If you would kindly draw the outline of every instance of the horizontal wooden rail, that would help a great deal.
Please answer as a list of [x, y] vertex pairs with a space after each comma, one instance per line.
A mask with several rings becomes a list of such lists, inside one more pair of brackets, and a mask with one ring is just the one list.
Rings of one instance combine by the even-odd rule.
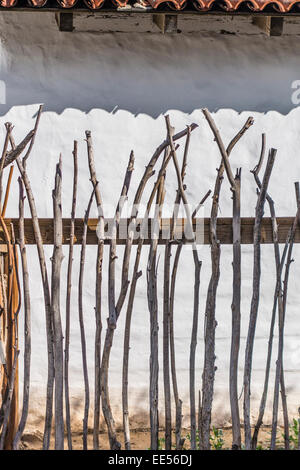
[[[219, 218], [217, 228], [218, 238], [222, 244], [232, 244], [232, 218]], [[209, 229], [210, 218], [203, 219], [193, 219], [193, 227], [199, 235], [198, 240], [205, 244], [210, 244]], [[241, 218], [241, 240], [242, 244], [253, 244], [253, 236], [254, 218]], [[53, 244], [53, 219], [39, 218], [41, 232], [44, 244]], [[289, 229], [294, 221], [293, 217], [277, 217], [279, 242], [284, 243], [287, 237]], [[272, 243], [272, 227], [271, 218], [263, 218], [261, 237], [261, 242], [265, 244]], [[97, 225], [97, 219], [88, 219], [87, 245], [96, 245], [98, 242], [96, 231]], [[35, 244], [35, 241], [31, 219], [25, 219], [25, 238], [26, 244]], [[159, 244], [165, 244], [167, 230], [170, 225], [170, 218], [164, 218], [161, 222], [161, 227], [159, 239]], [[82, 240], [83, 224], [83, 219], [75, 219], [75, 244], [81, 244]], [[63, 219], [63, 244], [69, 244], [70, 234], [70, 219]], [[185, 222], [185, 219], [178, 218], [176, 225], [175, 233], [176, 239], [181, 239]], [[18, 239], [18, 228], [19, 222], [17, 218], [12, 219], [5, 219], [9, 232], [13, 223], [16, 239]], [[118, 234], [117, 244], [122, 245], [126, 244], [126, 236], [124, 236], [124, 227], [126, 232], [126, 228], [130, 219], [121, 219], [121, 225], [123, 228], [123, 234], [120, 239]], [[144, 243], [149, 245], [151, 238], [152, 219], [148, 220], [148, 235], [146, 235]], [[300, 226], [296, 230], [295, 243], [300, 243]], [[106, 229], [112, 221], [112, 219], [106, 219]], [[4, 238], [0, 231], [0, 243], [4, 244]], [[135, 235], [134, 245], [138, 243], [138, 234]], [[138, 219], [138, 229], [142, 221]], [[110, 243], [107, 239], [105, 243]]]

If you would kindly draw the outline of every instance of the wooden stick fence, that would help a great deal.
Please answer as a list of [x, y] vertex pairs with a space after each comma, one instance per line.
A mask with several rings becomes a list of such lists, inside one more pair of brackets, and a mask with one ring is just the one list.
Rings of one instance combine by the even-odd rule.
[[[147, 299], [150, 322], [149, 413], [151, 450], [159, 448], [158, 329], [158, 313], [159, 305], [157, 279], [158, 259], [158, 245], [165, 245], [163, 278], [163, 372], [165, 449], [170, 450], [174, 444], [179, 451], [185, 444], [182, 434], [182, 401], [179, 394], [174, 333], [174, 311], [177, 275], [183, 244], [191, 244], [194, 267], [192, 326], [189, 355], [190, 449], [210, 449], [210, 432], [215, 380], [215, 354], [216, 304], [220, 274], [221, 246], [233, 245], [233, 268], [232, 323], [229, 388], [232, 425], [232, 449], [241, 449], [243, 421], [245, 449], [256, 449], [268, 395], [274, 331], [277, 319], [279, 338], [273, 401], [271, 447], [275, 449], [280, 391], [285, 429], [285, 449], [290, 447], [288, 413], [283, 364], [284, 332], [287, 304], [288, 283], [294, 243], [300, 243], [300, 189], [296, 183], [297, 214], [293, 217], [276, 217], [274, 201], [267, 190], [276, 158], [276, 150], [270, 149], [262, 180], [259, 176], [265, 157], [265, 135], [262, 136], [262, 149], [258, 163], [252, 172], [257, 189], [255, 218], [241, 218], [240, 188], [242, 176], [240, 167], [233, 171], [230, 161], [230, 153], [254, 122], [250, 116], [226, 148], [219, 131], [208, 110], [203, 112], [222, 157], [212, 191], [210, 218], [196, 218], [200, 205], [209, 204], [210, 189], [191, 214], [184, 180], [188, 162], [189, 142], [197, 125], [193, 124], [177, 134], [166, 115], [166, 138], [156, 150], [148, 163], [135, 195], [130, 218], [121, 218], [134, 169], [134, 155], [131, 151], [114, 218], [106, 218], [100, 183], [97, 176], [91, 132], [86, 131], [87, 159], [91, 184], [91, 193], [86, 211], [81, 218], [76, 218], [77, 187], [78, 183], [77, 142], [74, 142], [73, 158], [74, 166], [71, 218], [62, 218], [61, 194], [62, 190], [63, 160], [60, 155], [55, 174], [53, 195], [53, 218], [39, 219], [27, 170], [27, 162], [33, 146], [42, 111], [40, 107], [34, 128], [19, 145], [14, 144], [12, 124], [6, 123], [6, 134], [0, 165], [0, 202], [2, 197], [3, 170], [16, 161], [19, 172], [19, 219], [4, 218], [8, 194], [7, 190], [0, 219], [1, 343], [1, 370], [0, 447], [19, 449], [29, 413], [31, 357], [31, 307], [26, 245], [36, 245], [43, 288], [46, 325], [48, 368], [43, 449], [49, 449], [51, 434], [54, 430], [55, 449], [64, 449], [65, 425], [68, 449], [72, 449], [72, 410], [69, 394], [69, 369], [72, 275], [72, 263], [75, 245], [81, 246], [78, 305], [84, 389], [85, 395], [83, 416], [82, 449], [88, 449], [88, 428], [91, 406], [90, 393], [92, 385], [89, 378], [84, 315], [84, 292], [85, 254], [87, 245], [97, 245], [95, 299], [95, 360], [93, 446], [95, 450], [102, 448], [99, 434], [101, 411], [106, 424], [110, 448], [117, 451], [122, 447], [117, 436], [113, 410], [110, 403], [109, 369], [111, 356], [114, 351], [114, 335], [127, 298], [122, 369], [122, 407], [125, 450], [131, 449], [129, 396], [130, 340], [137, 283], [142, 274], [140, 265], [143, 246], [148, 246], [148, 261], [145, 271], [147, 278]], [[252, 361], [257, 319], [259, 313], [261, 244], [273, 244], [276, 264], [276, 281], [266, 364], [264, 386], [258, 417], [253, 432], [251, 420], [251, 397]], [[241, 279], [241, 246], [245, 244], [253, 244], [253, 288], [245, 355], [243, 386], [243, 415], [241, 419], [238, 403], [238, 365], [240, 361]], [[199, 306], [202, 263], [198, 250], [200, 243], [211, 246], [211, 273], [206, 299], [204, 330], [204, 353], [202, 389], [197, 391], [195, 378], [197, 341], [199, 326]], [[24, 312], [24, 386], [21, 416], [17, 420], [18, 372], [18, 314], [21, 307]], [[163, 218], [162, 213], [166, 192], [166, 175], [169, 165], [175, 165], [177, 185], [172, 218]], [[65, 311], [66, 329], [62, 332], [61, 283], [62, 245], [69, 245], [66, 307]], [[105, 272], [103, 258], [105, 245], [109, 245], [107, 329], [102, 339], [103, 302], [102, 279]], [[225, 174], [233, 196], [232, 217], [225, 218], [218, 217], [222, 185]], [[147, 205], [146, 215], [142, 217], [139, 211], [145, 188], [153, 175], [157, 174]], [[116, 287], [117, 244], [124, 246], [119, 293]], [[53, 245], [51, 270], [47, 269], [44, 245]], [[178, 140], [185, 138], [184, 154], [181, 165], [177, 156]], [[19, 286], [17, 246], [20, 250], [23, 286]], [[89, 219], [90, 208], [95, 201], [100, 216], [96, 219]], [[24, 219], [25, 194], [32, 217]], [[131, 279], [130, 266], [133, 245], [137, 245]], [[180, 203], [185, 208], [185, 218], [177, 217]], [[172, 390], [175, 404], [175, 422], [172, 422]], [[267, 201], [271, 217], [263, 217]], [[154, 217], [147, 217], [155, 203]], [[21, 291], [25, 300], [20, 301]], [[5, 355], [2, 345], [6, 345]]]

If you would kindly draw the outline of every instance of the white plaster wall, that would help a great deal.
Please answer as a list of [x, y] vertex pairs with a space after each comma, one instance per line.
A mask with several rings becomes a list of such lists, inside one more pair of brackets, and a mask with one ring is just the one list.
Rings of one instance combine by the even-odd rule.
[[[168, 112], [177, 131], [195, 121], [199, 126], [192, 136], [186, 181], [189, 200], [195, 205], [205, 192], [212, 187], [220, 156], [200, 110], [206, 105], [213, 112], [226, 144], [251, 114], [255, 119], [255, 124], [232, 153], [232, 167], [242, 166], [242, 216], [254, 216], [255, 184], [249, 170], [254, 167], [259, 156], [261, 133], [266, 132], [268, 145], [279, 149], [269, 191], [275, 199], [278, 215], [294, 215], [296, 209], [293, 182], [300, 178], [299, 146], [300, 142], [300, 111], [291, 103], [291, 82], [300, 78], [300, 61], [297, 37], [266, 38], [259, 34], [220, 35], [208, 32], [169, 36], [130, 33], [122, 34], [59, 33], [52, 14], [8, 13], [0, 14], [1, 61], [0, 78], [6, 86], [6, 103], [0, 105], [0, 132], [4, 136], [3, 123], [12, 121], [17, 142], [32, 127], [39, 102], [45, 105], [39, 131], [28, 167], [40, 217], [51, 217], [54, 169], [60, 152], [63, 156], [63, 215], [69, 218], [71, 203], [72, 147], [74, 138], [79, 141], [79, 164], [80, 174], [77, 217], [83, 216], [91, 190], [88, 177], [84, 130], [91, 129], [94, 141], [97, 169], [107, 215], [111, 215], [118, 196], [130, 150], [134, 148], [136, 161], [129, 199], [130, 203], [146, 163], [155, 149], [165, 136], [163, 113]], [[131, 414], [136, 424], [147, 424], [149, 360], [149, 318], [146, 299], [145, 265], [148, 249], [144, 248], [143, 277], [139, 280], [133, 318], [130, 371]], [[231, 246], [222, 247], [221, 274], [217, 300], [216, 387], [214, 414], [216, 422], [226, 423], [230, 421], [228, 393], [228, 373], [231, 319]], [[43, 296], [35, 248], [28, 247], [31, 276], [31, 295], [33, 319], [31, 424], [38, 425], [43, 414], [43, 401], [46, 389], [46, 350]], [[188, 364], [192, 309], [193, 264], [190, 251], [186, 250], [182, 256], [177, 284], [175, 322], [179, 387], [186, 419], [188, 410]], [[299, 403], [300, 345], [299, 299], [300, 249], [296, 246], [290, 284], [286, 325], [285, 366], [289, 405], [292, 415], [296, 416]], [[253, 368], [252, 410], [255, 417], [262, 388], [269, 326], [275, 281], [272, 247], [263, 246], [262, 287]], [[82, 420], [83, 386], [77, 304], [78, 247], [75, 251], [72, 321], [70, 377], [74, 420]], [[91, 389], [93, 384], [94, 294], [95, 248], [87, 247], [84, 305]], [[121, 387], [120, 360], [122, 353], [124, 311], [116, 332], [111, 358], [110, 380], [115, 417], [120, 419]], [[241, 389], [244, 352], [251, 298], [252, 246], [243, 246], [241, 378]], [[201, 383], [201, 369], [203, 361], [203, 320], [206, 292], [210, 274], [209, 250], [206, 246], [199, 253], [203, 260], [197, 357], [197, 388]], [[225, 179], [220, 207], [222, 216], [231, 216], [230, 187]], [[7, 216], [17, 216], [17, 169], [7, 212]], [[167, 201], [173, 201], [176, 184], [174, 171], [170, 169], [167, 185]], [[107, 303], [105, 295], [103, 306], [103, 321], [107, 316]], [[64, 317], [65, 288], [63, 284], [61, 305]], [[162, 305], [160, 270], [158, 284], [160, 291], [160, 320]], [[51, 246], [46, 251], [50, 267]], [[67, 249], [62, 271], [66, 273]], [[270, 383], [274, 380], [274, 359]], [[103, 293], [108, 290], [104, 279]], [[163, 401], [163, 390], [161, 385], [160, 397]], [[119, 248], [120, 263], [123, 250]], [[91, 216], [97, 216], [93, 207]]]

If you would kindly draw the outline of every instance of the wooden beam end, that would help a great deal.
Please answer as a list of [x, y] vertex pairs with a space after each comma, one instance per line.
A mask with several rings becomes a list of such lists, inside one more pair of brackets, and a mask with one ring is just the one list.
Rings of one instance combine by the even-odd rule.
[[68, 13], [62, 12], [64, 13], [59, 12], [54, 15], [60, 32], [71, 32], [74, 30], [73, 21], [73, 13], [68, 12]]
[[178, 26], [178, 16], [176, 15], [160, 14], [153, 14], [153, 21], [155, 25], [159, 28], [163, 35], [164, 34], [177, 33], [178, 31], [177, 24]]
[[282, 36], [283, 32], [283, 27], [284, 19], [283, 17], [261, 16], [256, 16], [252, 18], [252, 23], [264, 32], [267, 36], [271, 37]]

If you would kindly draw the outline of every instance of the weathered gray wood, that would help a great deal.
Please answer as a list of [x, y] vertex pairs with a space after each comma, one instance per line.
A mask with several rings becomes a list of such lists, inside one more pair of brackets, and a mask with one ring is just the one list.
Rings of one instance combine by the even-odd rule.
[[157, 294], [157, 282], [156, 259], [157, 242], [154, 240], [150, 246], [147, 270], [147, 291], [148, 305], [150, 316], [150, 382], [149, 386], [150, 404], [150, 424], [151, 442], [150, 444], [151, 450], [158, 450], [158, 434], [159, 428], [158, 405], [158, 375], [159, 371], [158, 348], [158, 317]]
[[234, 181], [233, 196], [233, 280], [232, 312], [232, 333], [231, 344], [229, 381], [232, 422], [232, 450], [239, 450], [241, 447], [241, 433], [239, 409], [238, 388], [238, 364], [240, 344], [241, 301], [241, 229], [240, 216], [241, 202], [240, 198], [241, 192], [241, 169], [238, 169]]
[[175, 291], [177, 273], [179, 260], [182, 249], [182, 242], [177, 246], [172, 269], [170, 292], [170, 323], [169, 327], [170, 331], [170, 355], [171, 371], [174, 397], [176, 414], [175, 428], [176, 442], [176, 449], [181, 450], [185, 441], [185, 439], [181, 437], [182, 423], [182, 401], [179, 397], [177, 377], [176, 366], [175, 346], [174, 329], [174, 313]]
[[131, 450], [130, 432], [129, 417], [128, 392], [128, 382], [129, 360], [130, 341], [131, 323], [133, 307], [136, 289], [137, 280], [141, 277], [143, 271], [139, 271], [139, 267], [140, 257], [142, 245], [139, 244], [137, 251], [134, 267], [133, 275], [130, 289], [129, 296], [128, 305], [126, 315], [124, 335], [123, 358], [122, 381], [122, 400], [123, 416], [124, 438], [125, 450]]
[[102, 274], [104, 239], [104, 217], [102, 199], [100, 189], [97, 178], [95, 165], [93, 143], [91, 133], [88, 129], [85, 133], [86, 134], [87, 152], [90, 178], [95, 194], [95, 199], [97, 206], [98, 213], [97, 226], [97, 246], [96, 269], [95, 303], [95, 321], [96, 325], [95, 340], [95, 359], [94, 372], [95, 378], [94, 382], [95, 386], [94, 399], [94, 418], [93, 441], [93, 446], [94, 450], [99, 450], [99, 437], [100, 415], [101, 387], [101, 346], [102, 324], [101, 312], [102, 296]]
[[192, 450], [196, 450], [196, 416], [195, 393], [195, 357], [197, 341], [198, 320], [199, 308], [199, 298], [200, 278], [201, 262], [199, 259], [195, 239], [192, 228], [192, 220], [182, 178], [182, 173], [185, 169], [180, 170], [176, 153], [176, 151], [172, 137], [174, 132], [169, 120], [169, 116], [165, 117], [168, 135], [170, 142], [171, 153], [175, 168], [178, 186], [178, 190], [184, 206], [188, 228], [193, 237], [192, 244], [193, 250], [193, 257], [195, 268], [194, 300], [192, 333], [190, 347], [190, 375], [189, 379], [190, 383], [190, 408], [191, 430], [191, 446]]
[[[22, 160], [22, 162], [25, 169], [26, 167], [27, 159], [28, 159], [31, 153], [35, 140], [35, 139], [39, 125], [42, 112], [43, 108], [43, 105], [40, 105], [38, 110], [35, 122], [35, 126], [34, 126], [32, 138], [30, 140], [28, 148]], [[26, 141], [26, 137], [23, 142], [23, 146], [24, 145]]]
[[[155, 151], [148, 164], [145, 169], [143, 176], [140, 181], [139, 185], [134, 198], [133, 206], [131, 216], [129, 222], [129, 226], [128, 235], [126, 240], [124, 254], [123, 258], [121, 291], [120, 292], [116, 307], [117, 312], [120, 312], [125, 300], [129, 284], [129, 279], [128, 275], [129, 271], [129, 263], [131, 251], [134, 239], [134, 235], [136, 228], [139, 206], [145, 187], [148, 181], [154, 173], [154, 168], [160, 156], [169, 145], [169, 139], [167, 138]], [[174, 135], [173, 140], [175, 141], [183, 137], [187, 134], [188, 130], [186, 129]], [[189, 129], [192, 131], [198, 127], [196, 124], [192, 124]]]
[[[269, 205], [270, 213], [272, 221], [273, 231], [274, 254], [275, 258], [277, 282], [275, 288], [269, 336], [267, 357], [265, 375], [263, 392], [262, 395], [259, 409], [259, 413], [253, 433], [251, 447], [252, 445], [252, 450], [256, 451], [259, 431], [262, 424], [264, 415], [268, 391], [269, 379], [272, 353], [274, 329], [276, 316], [277, 303], [281, 301], [279, 297], [281, 294], [281, 278], [283, 266], [288, 246], [286, 241], [281, 260], [278, 238], [278, 227], [275, 212], [274, 202], [269, 194], [267, 193], [266, 198]], [[259, 173], [262, 166], [265, 154], [266, 142], [265, 134], [262, 134], [262, 144], [260, 158], [258, 163], [252, 172], [254, 175], [255, 180], [259, 190], [261, 187], [261, 182], [259, 178]]]
[[[285, 248], [282, 257], [279, 270], [279, 277], [277, 279], [278, 291], [278, 295], [277, 299], [278, 303], [278, 334], [279, 338], [278, 343], [278, 349], [276, 365], [273, 401], [272, 424], [270, 450], [274, 450], [276, 446], [277, 425], [279, 400], [279, 386], [283, 386], [282, 388], [285, 394], [284, 380], [282, 372], [282, 358], [284, 334], [284, 300], [283, 302], [284, 293], [282, 289], [282, 283], [281, 276], [288, 248], [289, 253], [285, 270], [285, 280], [288, 279], [289, 266], [291, 262], [289, 258], [292, 238], [292, 233], [293, 229], [291, 228], [290, 234], [287, 240]], [[285, 398], [283, 395], [283, 403], [285, 403]]]
[[[42, 237], [34, 198], [27, 172], [19, 156], [17, 156], [16, 160], [24, 185], [26, 192], [31, 214], [31, 220], [35, 243], [37, 246], [43, 289], [45, 307], [46, 321], [46, 332], [47, 340], [48, 362], [47, 393], [46, 404], [45, 423], [43, 441], [43, 450], [49, 450], [53, 411], [53, 395], [55, 371], [54, 364], [53, 333], [53, 328], [51, 312], [51, 301], [49, 284], [46, 263]], [[16, 148], [13, 138], [10, 136], [11, 147], [14, 151]]]
[[245, 125], [232, 141], [226, 151], [218, 130], [209, 114], [205, 109], [204, 114], [213, 132], [222, 157], [222, 162], [225, 168], [233, 196], [233, 217], [232, 221], [233, 243], [233, 286], [232, 309], [232, 332], [229, 381], [230, 383], [230, 398], [233, 432], [233, 438], [232, 449], [240, 449], [241, 445], [241, 438], [240, 423], [238, 401], [238, 385], [237, 381], [239, 349], [240, 343], [240, 314], [241, 292], [241, 233], [240, 210], [240, 196], [241, 170], [237, 170], [235, 178], [233, 175], [229, 161], [229, 157], [231, 150], [244, 132], [253, 124], [253, 117], [248, 118]]
[[[163, 335], [164, 339], [163, 346], [164, 382], [165, 406], [165, 434], [166, 450], [171, 449], [172, 443], [172, 426], [171, 403], [170, 376], [170, 367], [171, 369], [172, 381], [176, 412], [175, 424], [176, 446], [178, 450], [182, 449], [185, 439], [181, 439], [182, 417], [182, 402], [179, 398], [177, 381], [175, 351], [174, 326], [174, 311], [175, 289], [176, 276], [180, 253], [182, 248], [182, 243], [177, 248], [170, 282], [170, 260], [172, 252], [172, 247], [171, 243], [167, 243], [165, 247], [164, 291]], [[175, 225], [177, 220], [181, 196], [179, 189], [177, 189], [173, 212], [172, 223], [170, 233], [170, 242], [174, 237], [174, 233]], [[190, 128], [188, 127], [181, 170], [181, 178], [183, 183], [185, 177], [191, 132]]]
[[170, 373], [170, 348], [169, 341], [170, 317], [169, 319], [170, 311], [170, 269], [171, 247], [170, 243], [165, 245], [164, 264], [164, 276], [163, 299], [163, 369], [164, 389], [165, 411], [165, 450], [171, 450], [172, 442], [172, 426], [171, 403]]
[[[129, 416], [128, 403], [128, 379], [130, 339], [131, 324], [133, 305], [135, 294], [137, 281], [142, 274], [139, 270], [139, 266], [142, 248], [144, 243], [143, 232], [145, 231], [141, 230], [141, 237], [139, 237], [131, 284], [125, 322], [124, 342], [123, 353], [122, 387], [122, 397], [123, 417], [124, 433], [125, 449], [129, 451], [131, 447], [130, 438]], [[147, 205], [145, 216], [141, 224], [142, 226], [147, 223], [147, 216], [149, 213], [155, 196], [161, 181], [171, 157], [168, 153], [162, 164], [156, 181], [150, 195]]]
[[5, 442], [6, 434], [8, 427], [10, 413], [15, 385], [15, 378], [16, 372], [19, 353], [19, 350], [15, 350], [14, 359], [12, 370], [9, 379], [7, 394], [2, 404], [3, 420], [2, 428], [0, 438], [0, 450], [3, 450]]
[[[4, 163], [4, 168], [8, 166], [14, 162], [18, 156], [20, 156], [27, 146], [32, 140], [36, 132], [36, 130], [31, 130], [25, 137], [16, 147], [15, 143], [14, 146], [11, 151], [7, 152], [6, 155]], [[12, 143], [12, 138], [10, 134], [10, 140]], [[28, 158], [28, 152], [26, 153], [27, 157], [25, 158]], [[11, 123], [7, 123], [8, 127]]]
[[24, 311], [24, 367], [23, 390], [23, 401], [21, 417], [19, 424], [13, 443], [13, 449], [17, 450], [18, 449], [25, 428], [28, 415], [29, 403], [30, 381], [31, 355], [31, 311], [30, 300], [29, 277], [26, 248], [24, 242], [24, 190], [22, 180], [19, 176], [18, 180], [20, 193], [19, 196], [19, 231], [20, 237], [18, 241], [21, 257], [23, 281]]
[[295, 232], [300, 219], [299, 181], [295, 185], [295, 189], [297, 205], [297, 212], [292, 226], [288, 240], [288, 248], [287, 259], [283, 284], [283, 291], [281, 288], [278, 300], [278, 328], [279, 334], [277, 359], [276, 364], [273, 405], [272, 423], [271, 440], [270, 449], [274, 450], [276, 446], [277, 424], [278, 416], [279, 394], [279, 385], [281, 393], [284, 425], [284, 437], [285, 449], [288, 450], [290, 446], [289, 437], [289, 423], [284, 376], [283, 360], [284, 338], [284, 332], [288, 286], [290, 267], [293, 261], [292, 256]]
[[[147, 266], [147, 292], [148, 306], [150, 317], [150, 377], [149, 392], [150, 418], [151, 450], [158, 450], [159, 415], [158, 410], [159, 388], [158, 384], [159, 368], [158, 345], [158, 308], [157, 285], [157, 258], [158, 232], [160, 224], [161, 216], [165, 195], [165, 168], [170, 158], [170, 152], [165, 148], [164, 159], [158, 177], [148, 203], [148, 208], [151, 203], [154, 196], [156, 193], [156, 203], [154, 215], [154, 224], [152, 233]], [[167, 406], [167, 412], [166, 421], [169, 428], [171, 427], [169, 422], [170, 416]], [[168, 434], [168, 447], [170, 444], [170, 429], [165, 432]], [[168, 135], [171, 147], [172, 136]], [[164, 386], [166, 384], [164, 379]]]
[[125, 200], [129, 189], [131, 178], [134, 167], [134, 154], [131, 152], [118, 204], [116, 209], [110, 245], [109, 264], [109, 284], [108, 291], [109, 315], [107, 321], [107, 327], [101, 363], [101, 387], [102, 407], [104, 416], [107, 426], [110, 445], [111, 450], [119, 450], [121, 446], [117, 439], [116, 433], [115, 424], [110, 404], [109, 393], [108, 378], [110, 354], [113, 342], [114, 334], [117, 325], [117, 321], [120, 314], [116, 309], [115, 296], [115, 261], [117, 256], [116, 251], [116, 240], [117, 230]]
[[86, 243], [87, 223], [91, 206], [95, 193], [95, 187], [94, 187], [88, 203], [87, 209], [85, 213], [83, 234], [80, 258], [79, 284], [78, 291], [78, 306], [79, 320], [81, 343], [82, 357], [83, 371], [84, 383], [85, 397], [84, 406], [83, 429], [83, 450], [87, 450], [88, 421], [90, 400], [89, 381], [87, 360], [86, 343], [84, 322], [83, 309], [83, 289], [84, 269], [85, 263]]
[[264, 208], [268, 186], [276, 154], [276, 149], [271, 149], [269, 155], [266, 168], [257, 201], [253, 243], [254, 247], [253, 272], [253, 277], [252, 296], [250, 314], [247, 338], [245, 355], [244, 376], [244, 403], [243, 401], [244, 417], [245, 447], [249, 451], [251, 448], [251, 433], [250, 410], [250, 393], [252, 362], [254, 341], [258, 311], [260, 288], [261, 262], [260, 250], [261, 230], [261, 224], [264, 212]]
[[2, 155], [0, 161], [0, 206], [2, 206], [2, 202], [3, 184], [2, 182], [3, 178], [3, 171], [6, 158], [7, 151], [9, 142], [10, 142], [10, 135], [12, 131], [12, 127], [11, 123], [7, 123], [6, 128], [6, 134], [2, 151]]
[[284, 374], [283, 361], [281, 361], [281, 365], [280, 386], [280, 390], [282, 405], [283, 418], [284, 426], [284, 435], [283, 433], [285, 450], [289, 450], [290, 448], [290, 425], [288, 413], [287, 398], [285, 383]]
[[[202, 385], [202, 406], [201, 413], [200, 446], [201, 449], [210, 449], [210, 429], [212, 404], [214, 388], [215, 366], [215, 330], [217, 323], [215, 318], [216, 300], [218, 286], [220, 274], [220, 238], [217, 229], [217, 218], [219, 207], [219, 200], [224, 170], [225, 169], [232, 188], [234, 191], [235, 183], [228, 159], [232, 150], [237, 143], [247, 130], [253, 123], [253, 118], [248, 118], [245, 124], [242, 128], [231, 141], [226, 150], [215, 123], [207, 109], [203, 109], [203, 113], [213, 133], [221, 154], [222, 160], [217, 173], [212, 203], [210, 223], [211, 257], [212, 271], [207, 294], [205, 316], [205, 325], [204, 332], [205, 344], [204, 367]], [[239, 341], [239, 331], [234, 330], [234, 341], [237, 345]], [[237, 432], [233, 439], [239, 441], [239, 433], [238, 424], [234, 428]], [[232, 417], [235, 421], [236, 414], [235, 412]], [[240, 228], [235, 225], [235, 230]], [[238, 264], [236, 271], [238, 275]], [[237, 249], [237, 255], [239, 254]]]
[[77, 141], [74, 141], [73, 156], [73, 189], [72, 200], [71, 219], [68, 262], [67, 281], [66, 310], [65, 342], [64, 380], [65, 388], [66, 426], [69, 451], [72, 450], [72, 439], [71, 424], [70, 409], [69, 386], [69, 357], [70, 335], [71, 307], [72, 272], [73, 260], [73, 253], [75, 226], [75, 216], [77, 192], [78, 169], [77, 152]]
[[62, 160], [60, 154], [59, 162], [56, 167], [55, 182], [55, 187], [52, 194], [53, 200], [54, 237], [54, 243], [52, 259], [51, 300], [51, 313], [53, 321], [54, 345], [55, 375], [55, 450], [64, 450], [64, 436], [63, 389], [64, 379], [63, 366], [64, 362], [63, 345], [63, 337], [61, 317], [60, 306], [60, 288], [61, 266], [63, 258], [62, 245], [62, 206], [61, 199], [62, 177]]

